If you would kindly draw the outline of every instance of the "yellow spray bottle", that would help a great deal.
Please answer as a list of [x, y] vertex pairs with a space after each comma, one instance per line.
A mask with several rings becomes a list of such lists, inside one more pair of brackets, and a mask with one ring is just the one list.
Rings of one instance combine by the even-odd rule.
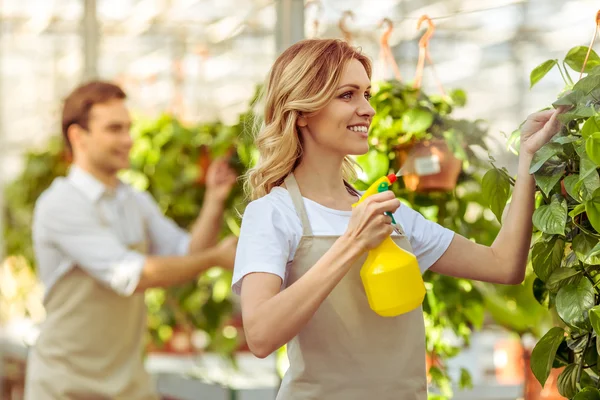
[[[381, 316], [388, 317], [398, 316], [413, 310], [422, 304], [426, 291], [417, 260], [415, 255], [399, 247], [389, 236], [376, 248], [370, 251], [366, 260], [361, 269], [360, 274], [371, 309]], [[386, 191], [397, 179], [396, 175], [390, 174], [379, 179], [371, 185], [354, 206], [358, 205], [371, 195]], [[392, 219], [392, 224], [396, 223], [391, 213], [387, 213]]]

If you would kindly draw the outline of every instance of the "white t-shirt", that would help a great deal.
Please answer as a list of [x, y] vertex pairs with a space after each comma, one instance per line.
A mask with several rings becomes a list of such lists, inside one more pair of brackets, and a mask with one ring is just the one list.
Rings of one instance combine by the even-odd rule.
[[[250, 203], [244, 213], [236, 255], [232, 286], [234, 293], [240, 294], [243, 277], [249, 273], [262, 272], [278, 275], [285, 285], [286, 276], [303, 233], [301, 219], [296, 212], [290, 195], [287, 190], [281, 187], [275, 187], [265, 196]], [[452, 241], [454, 232], [426, 219], [419, 213], [402, 204], [395, 213], [394, 218], [403, 228], [417, 258], [421, 271], [424, 272], [440, 258]], [[341, 211], [328, 208], [304, 197], [304, 203], [314, 236], [335, 235], [342, 235], [346, 230], [352, 211]]]

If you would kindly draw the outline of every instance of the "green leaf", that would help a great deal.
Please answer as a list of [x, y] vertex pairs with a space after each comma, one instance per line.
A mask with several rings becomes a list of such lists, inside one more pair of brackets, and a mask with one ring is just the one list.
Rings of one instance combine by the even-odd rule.
[[530, 89], [543, 78], [553, 67], [557, 64], [558, 60], [548, 60], [533, 69], [530, 75]]
[[585, 212], [585, 205], [583, 204], [579, 204], [567, 215], [572, 218]]
[[[571, 49], [567, 54], [565, 58], [565, 63], [570, 67], [577, 72], [581, 72], [588, 50], [588, 46], [578, 46]], [[593, 50], [591, 50], [588, 59], [584, 72], [587, 73], [591, 71], [596, 66], [600, 65], [600, 58], [597, 53]]]
[[538, 186], [546, 196], [549, 196], [553, 188], [560, 180], [563, 176], [566, 169], [566, 163], [557, 157], [553, 157], [546, 161], [543, 165], [534, 175], [536, 182]]
[[425, 109], [419, 108], [414, 108], [409, 110], [402, 115], [403, 130], [406, 132], [411, 134], [424, 132], [431, 127], [434, 118], [433, 114], [429, 111]]
[[600, 232], [600, 188], [595, 190], [590, 200], [586, 201], [585, 206], [587, 215], [592, 226], [596, 231], [596, 232]]
[[482, 193], [487, 204], [496, 216], [500, 223], [502, 220], [502, 215], [510, 194], [510, 182], [507, 176], [495, 168], [488, 171], [484, 176], [482, 182]]
[[454, 104], [458, 107], [464, 107], [466, 104], [467, 100], [467, 96], [465, 91], [460, 89], [455, 89], [450, 92], [450, 96]]
[[376, 150], [371, 150], [363, 155], [356, 157], [356, 160], [361, 167], [363, 169], [367, 176], [368, 183], [372, 183], [379, 178], [387, 174], [389, 170], [389, 165], [390, 161], [386, 153], [380, 152]]
[[541, 305], [547, 308], [550, 306], [550, 299], [549, 292], [544, 283], [541, 279], [536, 277], [532, 285], [532, 290], [534, 297], [538, 302]]
[[[584, 106], [579, 106], [567, 112], [563, 113], [558, 116], [559, 121], [565, 124], [569, 123], [571, 121], [578, 119], [588, 118], [593, 116], [596, 114], [596, 110], [592, 106], [582, 105]], [[598, 82], [600, 85], [600, 75], [599, 77]]]
[[575, 277], [583, 273], [573, 268], [566, 268], [562, 267], [555, 270], [550, 276], [546, 285], [549, 290], [553, 292], [557, 292], [561, 287]]
[[555, 143], [550, 142], [545, 145], [541, 148], [535, 153], [529, 170], [530, 174], [537, 172], [541, 168], [544, 163], [557, 154], [562, 151], [562, 145]]
[[579, 175], [574, 174], [566, 177], [563, 182], [567, 194], [577, 201], [581, 201], [581, 197], [579, 192], [581, 185]]
[[553, 327], [541, 338], [534, 348], [531, 355], [531, 370], [543, 388], [552, 368], [552, 366], [558, 348], [564, 339], [564, 330], [559, 327]]
[[582, 279], [577, 283], [570, 284], [561, 288], [556, 297], [556, 310], [563, 321], [568, 325], [582, 329], [588, 329], [591, 327], [587, 318], [587, 313], [595, 304], [595, 295], [592, 285], [588, 279]]
[[592, 199], [594, 193], [600, 186], [600, 177], [597, 171], [595, 170], [590, 173], [582, 180], [581, 185], [582, 200], [587, 201]]
[[584, 139], [586, 139], [594, 133], [599, 132], [600, 132], [600, 118], [597, 116], [593, 116], [595, 117], [590, 117], [583, 125], [581, 129], [581, 133]]
[[554, 236], [549, 242], [540, 241], [535, 244], [532, 249], [532, 263], [533, 269], [537, 276], [544, 282], [546, 282], [555, 269], [559, 268], [564, 254], [565, 242], [562, 238]]
[[555, 136], [551, 141], [551, 142], [560, 144], [562, 145], [575, 142], [579, 140], [580, 140], [580, 138], [576, 136]]
[[583, 390], [576, 394], [573, 400], [600, 400], [600, 392], [597, 388], [589, 387], [585, 387], [587, 388], [583, 388]]
[[461, 368], [460, 375], [459, 383], [459, 387], [462, 389], [469, 389], [473, 388], [473, 385], [471, 376], [469, 372], [465, 368]]
[[585, 95], [581, 92], [577, 91], [570, 91], [568, 92], [553, 103], [552, 104], [555, 108], [559, 106], [564, 105], [568, 106], [570, 105], [574, 106], [580, 103], [580, 101], [584, 96]]
[[564, 235], [565, 225], [566, 227], [568, 208], [565, 200], [560, 201], [556, 198], [553, 198], [550, 205], [543, 205], [534, 211], [533, 216], [533, 224], [538, 230], [551, 235], [555, 234]]
[[595, 166], [600, 166], [600, 131], [594, 133], [587, 137], [585, 147], [586, 145], [586, 152], [591, 160], [597, 165]]
[[569, 399], [573, 398], [577, 391], [577, 364], [574, 363], [570, 364], [562, 371], [557, 380], [557, 384], [559, 393], [563, 396]]
[[573, 238], [572, 248], [577, 257], [577, 259], [584, 263], [592, 265], [600, 264], [600, 257], [597, 257], [595, 253], [597, 244], [598, 246], [598, 239], [584, 233], [580, 233]]
[[596, 334], [600, 334], [600, 305], [598, 305], [589, 310], [589, 315], [590, 321], [593, 328], [596, 333]]
[[[573, 91], [580, 91], [587, 95], [593, 92], [600, 86], [600, 75], [590, 75], [578, 81], [573, 87]], [[589, 117], [593, 116], [596, 113], [592, 113]]]

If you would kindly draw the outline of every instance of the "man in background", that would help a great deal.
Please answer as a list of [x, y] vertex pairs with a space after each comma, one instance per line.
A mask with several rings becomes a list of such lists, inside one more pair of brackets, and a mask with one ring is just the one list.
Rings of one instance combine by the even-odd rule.
[[129, 167], [129, 153], [132, 147], [131, 120], [126, 104], [126, 95], [121, 88], [111, 83], [95, 81], [76, 88], [65, 100], [62, 116], [62, 131], [66, 144], [72, 151], [73, 163], [67, 177], [56, 179], [37, 201], [33, 220], [33, 240], [39, 275], [45, 287], [44, 304], [47, 316], [36, 343], [29, 355], [25, 395], [26, 400], [86, 399], [106, 399], [151, 400], [158, 399], [154, 385], [144, 368], [143, 355], [146, 311], [143, 292], [148, 288], [173, 286], [194, 279], [203, 271], [214, 266], [233, 268], [237, 240], [229, 237], [218, 243], [225, 201], [236, 181], [236, 174], [225, 161], [215, 161], [207, 171], [206, 194], [202, 210], [190, 235], [162, 214], [156, 203], [148, 193], [138, 192], [117, 178], [118, 172]]

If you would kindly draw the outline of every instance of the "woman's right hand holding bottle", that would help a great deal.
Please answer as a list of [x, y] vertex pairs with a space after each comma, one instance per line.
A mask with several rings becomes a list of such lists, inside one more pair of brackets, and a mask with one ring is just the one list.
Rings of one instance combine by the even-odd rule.
[[394, 193], [390, 190], [370, 196], [354, 208], [346, 231], [344, 235], [362, 248], [363, 251], [368, 251], [374, 249], [394, 231], [392, 224], [392, 218], [384, 213], [387, 212], [394, 213], [400, 205], [400, 201], [396, 199]]

